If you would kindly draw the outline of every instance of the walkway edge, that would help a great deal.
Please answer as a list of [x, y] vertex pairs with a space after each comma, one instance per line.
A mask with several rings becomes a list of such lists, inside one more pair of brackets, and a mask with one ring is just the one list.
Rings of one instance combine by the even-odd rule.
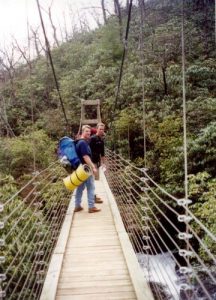
[[154, 298], [150, 289], [144, 277], [144, 274], [139, 264], [136, 256], [124, 226], [116, 202], [108, 184], [107, 180], [103, 172], [100, 172], [100, 176], [103, 182], [106, 192], [108, 200], [110, 204], [113, 215], [114, 221], [121, 245], [130, 275], [135, 291], [138, 300], [153, 300]]
[[74, 212], [74, 202], [73, 200], [74, 194], [71, 198], [66, 214], [65, 219], [63, 223], [59, 237], [50, 262], [46, 277], [40, 298], [40, 300], [55, 300], [56, 296], [58, 282], [61, 270], [64, 255], [67, 243], [70, 230]]

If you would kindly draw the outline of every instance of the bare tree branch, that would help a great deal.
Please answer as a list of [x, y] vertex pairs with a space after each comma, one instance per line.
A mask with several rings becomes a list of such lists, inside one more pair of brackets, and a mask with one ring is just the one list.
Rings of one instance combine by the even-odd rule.
[[51, 9], [53, 1], [52, 0], [51, 4], [48, 9], [48, 13], [50, 21], [53, 31], [53, 37], [55, 42], [58, 47], [59, 47], [59, 42], [57, 36], [56, 28], [53, 22], [52, 17]]

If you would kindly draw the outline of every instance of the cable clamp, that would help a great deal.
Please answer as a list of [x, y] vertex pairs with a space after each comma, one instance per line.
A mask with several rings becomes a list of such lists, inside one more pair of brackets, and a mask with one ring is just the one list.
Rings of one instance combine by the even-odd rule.
[[43, 256], [44, 255], [44, 251], [42, 250], [37, 252], [36, 251], [35, 256]]
[[143, 172], [147, 172], [148, 170], [148, 168], [141, 168], [139, 169]]
[[0, 222], [0, 229], [3, 229], [4, 227], [4, 222]]
[[6, 292], [2, 290], [0, 292], [0, 298], [5, 298], [6, 296]]
[[192, 274], [193, 272], [192, 268], [184, 267], [180, 267], [179, 270], [180, 273], [183, 274]]
[[188, 199], [178, 199], [177, 202], [179, 206], [185, 206], [192, 203], [192, 200]]
[[151, 220], [149, 216], [143, 216], [142, 219], [144, 221], [146, 221]]
[[143, 248], [143, 250], [149, 250], [150, 248], [150, 246], [146, 245], [144, 245]]
[[35, 273], [38, 275], [42, 275], [46, 272], [44, 270], [40, 270]]
[[142, 229], [145, 231], [150, 230], [150, 227], [148, 226], [142, 226]]
[[36, 186], [40, 184], [40, 182], [38, 181], [36, 181], [32, 183], [35, 187]]
[[0, 256], [0, 263], [4, 263], [5, 261], [5, 256]]
[[34, 176], [37, 176], [41, 173], [38, 171], [34, 171], [36, 172], [32, 172], [33, 177]]
[[180, 284], [179, 288], [180, 286], [180, 290], [189, 291], [187, 290], [192, 290], [192, 287], [186, 283], [181, 283], [183, 284]]
[[150, 180], [146, 177], [141, 177], [140, 180], [144, 182], [146, 182]]
[[183, 240], [186, 239], [190, 239], [194, 236], [193, 235], [185, 232], [181, 232], [178, 234], [178, 238]]
[[37, 232], [36, 235], [37, 236], [39, 237], [44, 235], [44, 232]]
[[141, 190], [144, 191], [148, 191], [150, 189], [147, 187], [141, 187]]
[[150, 208], [146, 206], [145, 206], [141, 207], [142, 212], [143, 211], [147, 211], [151, 209]]
[[133, 204], [134, 203], [132, 199], [127, 199], [127, 204]]
[[32, 193], [34, 196], [40, 196], [41, 194], [41, 192], [40, 191], [36, 192], [36, 191]]
[[0, 246], [4, 246], [5, 244], [5, 240], [4, 239], [0, 239]]
[[40, 202], [35, 202], [33, 205], [38, 208], [42, 207], [44, 205]]
[[148, 200], [150, 198], [146, 197], [141, 197], [141, 201], [143, 202]]
[[191, 256], [194, 254], [192, 253], [194, 252], [183, 249], [180, 249], [179, 251], [179, 255], [183, 257]]
[[0, 275], [0, 282], [7, 280], [6, 279], [6, 274], [2, 273]]
[[1, 202], [0, 204], [0, 212], [3, 212], [4, 208], [4, 206]]
[[149, 236], [145, 235], [143, 235], [142, 238], [144, 240], [149, 240], [151, 238]]
[[179, 215], [178, 217], [178, 221], [181, 222], [185, 222], [186, 223], [191, 221], [192, 219], [192, 217], [191, 216], [183, 215]]
[[44, 265], [45, 263], [45, 261], [44, 261], [40, 260], [42, 261], [36, 261], [35, 263], [38, 265]]
[[43, 284], [44, 283], [44, 279], [41, 279], [36, 281], [38, 285], [39, 284]]

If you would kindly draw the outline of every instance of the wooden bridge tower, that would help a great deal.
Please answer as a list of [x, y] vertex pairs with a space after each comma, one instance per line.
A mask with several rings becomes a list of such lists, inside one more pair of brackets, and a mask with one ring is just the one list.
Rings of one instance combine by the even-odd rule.
[[[94, 100], [81, 100], [81, 125], [95, 125], [100, 122], [101, 122], [100, 105], [100, 100], [98, 99]], [[92, 119], [86, 117], [86, 110], [88, 106], [94, 107], [95, 108], [96, 106], [96, 114], [97, 114], [96, 118]]]

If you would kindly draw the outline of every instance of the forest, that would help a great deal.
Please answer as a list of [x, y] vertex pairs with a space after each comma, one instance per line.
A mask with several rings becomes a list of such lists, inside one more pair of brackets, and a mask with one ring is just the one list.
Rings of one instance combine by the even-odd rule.
[[[27, 52], [15, 40], [11, 52], [0, 48], [0, 193], [3, 202], [12, 193], [19, 189], [35, 170], [40, 171], [57, 159], [56, 149], [59, 138], [69, 134], [74, 137], [77, 133], [80, 121], [80, 99], [100, 99], [102, 120], [106, 125], [106, 146], [130, 160], [138, 167], [146, 165], [152, 178], [169, 193], [179, 198], [184, 197], [183, 100], [182, 45], [182, 0], [139, 0], [132, 8], [128, 40], [126, 46], [124, 39], [127, 22], [129, 2], [124, 6], [118, 1], [114, 1], [115, 11], [113, 15], [106, 14], [105, 3], [101, 0], [104, 22], [92, 31], [87, 25], [78, 30], [67, 32], [65, 40], [55, 40], [51, 53], [60, 91], [69, 125], [65, 120], [48, 55], [44, 43], [39, 40], [35, 31], [32, 39], [37, 50], [34, 58], [30, 58]], [[214, 0], [184, 0], [184, 43], [187, 146], [189, 197], [192, 201], [190, 208], [212, 233], [216, 234], [216, 120], [216, 53]], [[126, 48], [126, 52], [118, 97], [116, 95], [123, 52]], [[215, 253], [216, 245], [207, 239], [207, 246]], [[15, 49], [22, 58], [22, 62], [16, 63]]]

